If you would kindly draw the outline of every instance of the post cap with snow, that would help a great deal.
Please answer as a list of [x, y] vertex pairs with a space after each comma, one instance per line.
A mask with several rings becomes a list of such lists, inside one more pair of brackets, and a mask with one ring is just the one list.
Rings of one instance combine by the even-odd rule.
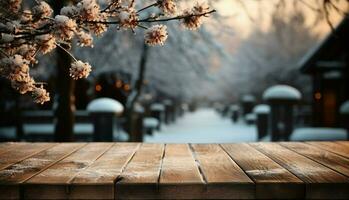
[[99, 98], [92, 101], [88, 104], [87, 109], [90, 112], [108, 112], [117, 114], [121, 114], [124, 110], [124, 106], [119, 102], [113, 99], [109, 98]]
[[144, 107], [142, 105], [138, 104], [137, 103], [134, 107], [134, 111], [138, 113], [144, 113], [145, 111]]
[[165, 109], [164, 105], [160, 103], [153, 103], [152, 105], [151, 103], [150, 110], [155, 111], [164, 111]]
[[235, 104], [233, 105], [231, 105], [230, 108], [231, 111], [238, 111], [239, 110], [239, 106]]
[[146, 117], [145, 119], [144, 117], [143, 124], [145, 127], [153, 128], [156, 128], [159, 124], [159, 120], [155, 118], [151, 117]]
[[270, 113], [270, 106], [265, 104], [260, 104], [256, 106], [255, 106], [253, 110], [254, 113], [259, 114], [266, 114]]
[[348, 115], [349, 113], [349, 100], [345, 101], [340, 107], [340, 114], [343, 114]]
[[256, 100], [256, 98], [252, 95], [245, 95], [242, 97], [242, 101], [245, 102], [255, 102]]
[[286, 85], [274, 85], [276, 86], [269, 87], [263, 94], [263, 99], [266, 100], [276, 100], [295, 101], [299, 101], [302, 97], [301, 93], [296, 88]]

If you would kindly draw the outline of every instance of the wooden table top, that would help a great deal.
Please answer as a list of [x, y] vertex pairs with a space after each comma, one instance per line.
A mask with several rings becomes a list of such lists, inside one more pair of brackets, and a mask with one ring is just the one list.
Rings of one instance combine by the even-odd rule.
[[349, 142], [304, 142], [258, 143], [215, 144], [159, 144], [137, 143], [0, 143], [0, 199], [115, 199], [215, 199], [226, 198], [231, 199], [278, 198], [315, 198], [328, 199], [349, 198]]

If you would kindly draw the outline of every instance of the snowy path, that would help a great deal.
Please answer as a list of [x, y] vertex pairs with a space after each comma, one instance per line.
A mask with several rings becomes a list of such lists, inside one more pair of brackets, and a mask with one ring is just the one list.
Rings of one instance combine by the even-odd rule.
[[256, 141], [256, 131], [254, 126], [248, 126], [242, 123], [233, 124], [231, 120], [227, 118], [223, 118], [216, 113], [213, 109], [202, 109], [192, 113], [187, 113], [181, 118], [176, 121], [176, 123], [167, 126], [163, 126], [160, 132], [154, 132], [153, 136], [146, 135], [144, 142], [157, 143], [163, 142], [170, 143], [228, 143], [235, 142]]

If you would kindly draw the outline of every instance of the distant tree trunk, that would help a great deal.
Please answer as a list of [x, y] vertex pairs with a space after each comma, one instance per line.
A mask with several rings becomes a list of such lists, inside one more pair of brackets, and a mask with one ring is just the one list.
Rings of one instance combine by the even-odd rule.
[[135, 85], [128, 99], [127, 98], [126, 109], [127, 127], [129, 135], [130, 135], [131, 141], [135, 141], [134, 137], [135, 138], [140, 138], [134, 135], [137, 130], [135, 128], [137, 121], [137, 117], [134, 113], [134, 106], [138, 99], [142, 91], [145, 73], [146, 69], [146, 65], [148, 56], [148, 46], [144, 43], [139, 66], [139, 70], [137, 79], [135, 83]]
[[[71, 57], [63, 50], [57, 47], [57, 67], [56, 88], [55, 105], [54, 109], [55, 115], [55, 134], [54, 132], [55, 141], [60, 142], [66, 142], [73, 141], [73, 136], [74, 114], [75, 109], [74, 94], [74, 87], [75, 83], [73, 79], [69, 75], [69, 69], [71, 62]], [[59, 14], [60, 10], [64, 5], [66, 1], [62, 0], [53, 0], [52, 3], [55, 14]], [[62, 46], [67, 49], [70, 47]]]

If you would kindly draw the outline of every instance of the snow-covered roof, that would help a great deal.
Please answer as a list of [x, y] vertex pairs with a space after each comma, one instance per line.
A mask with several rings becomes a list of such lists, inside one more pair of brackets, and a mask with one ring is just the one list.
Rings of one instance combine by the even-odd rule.
[[123, 105], [119, 102], [113, 99], [109, 98], [99, 98], [92, 101], [88, 104], [87, 109], [90, 112], [110, 112], [118, 114], [121, 114], [124, 110], [124, 109]]
[[263, 99], [266, 100], [273, 100], [277, 99], [282, 100], [300, 100], [302, 97], [301, 93], [296, 89], [290, 86], [286, 85], [276, 85], [267, 89], [263, 94]]
[[143, 124], [145, 127], [153, 128], [157, 127], [159, 123], [158, 119], [151, 117], [146, 117], [145, 119], [144, 117]]
[[260, 104], [256, 106], [255, 106], [253, 110], [254, 113], [261, 114], [265, 114], [270, 113], [270, 106], [265, 104]]
[[165, 109], [164, 105], [160, 103], [153, 103], [152, 105], [151, 103], [150, 109], [156, 111], [164, 111]]
[[340, 107], [340, 113], [343, 114], [349, 114], [349, 100], [345, 101]]
[[256, 98], [252, 95], [245, 95], [242, 97], [242, 101], [247, 102], [255, 102], [256, 100]]

